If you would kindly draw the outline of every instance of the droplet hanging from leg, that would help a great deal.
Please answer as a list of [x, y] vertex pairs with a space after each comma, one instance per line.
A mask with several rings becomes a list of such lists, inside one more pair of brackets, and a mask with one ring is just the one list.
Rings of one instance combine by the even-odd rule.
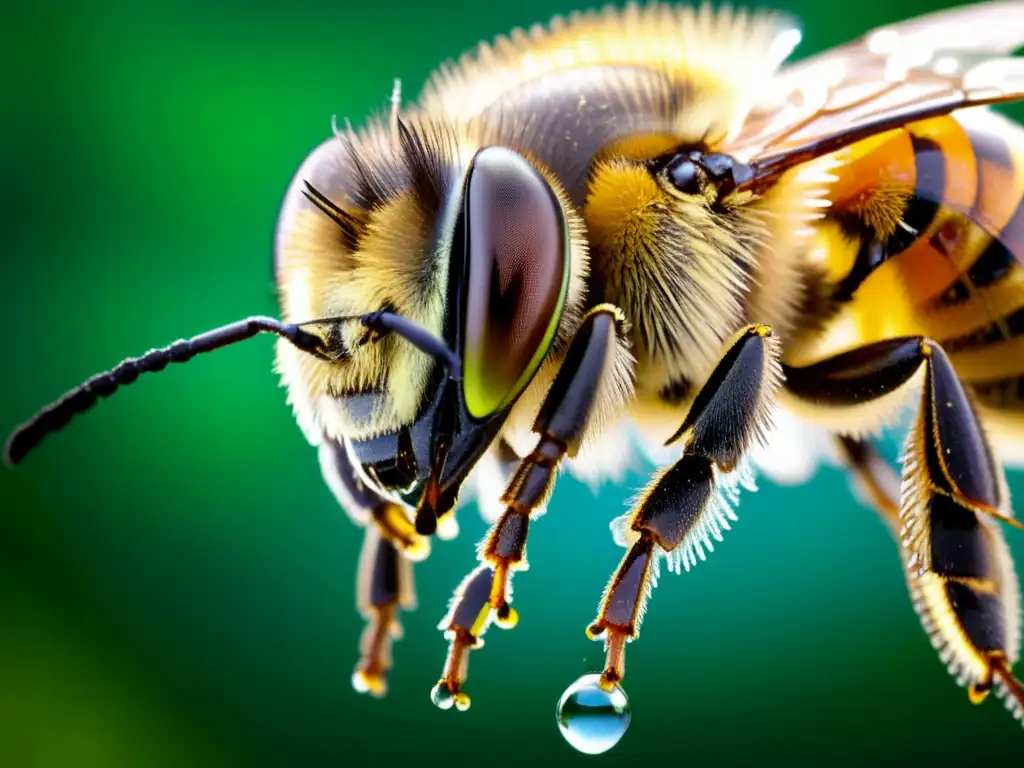
[[762, 442], [780, 375], [777, 341], [766, 326], [754, 325], [744, 329], [731, 339], [727, 350], [694, 400], [683, 425], [668, 443], [681, 442], [684, 453], [676, 463], [658, 473], [631, 512], [612, 523], [619, 543], [629, 548], [604, 592], [596, 620], [587, 628], [588, 637], [605, 639], [606, 661], [598, 684], [609, 695], [617, 690], [625, 674], [625, 644], [638, 636], [645, 605], [658, 576], [659, 559], [665, 559], [671, 570], [688, 569], [709, 552], [735, 518], [732, 511], [739, 485], [754, 488], [743, 458], [755, 442]]
[[[478, 555], [491, 575], [487, 606], [494, 611], [494, 621], [504, 628], [513, 627], [519, 618], [511, 604], [511, 579], [513, 572], [526, 568], [526, 543], [531, 516], [536, 516], [550, 495], [559, 463], [567, 455], [574, 455], [582, 443], [595, 403], [609, 397], [607, 388], [621, 385], [624, 367], [629, 359], [623, 336], [621, 315], [612, 306], [598, 305], [584, 318], [536, 419], [533, 430], [539, 436], [535, 449], [520, 461], [502, 497], [506, 507], [481, 544]], [[470, 640], [444, 622], [441, 626], [457, 644], [468, 645]], [[450, 692], [461, 691], [461, 681], [446, 673], [439, 685], [448, 687]], [[460, 586], [455, 600], [465, 600], [465, 589], [481, 571], [479, 567]], [[481, 633], [490, 623], [490, 619], [478, 625]], [[452, 657], [450, 649], [448, 669]]]

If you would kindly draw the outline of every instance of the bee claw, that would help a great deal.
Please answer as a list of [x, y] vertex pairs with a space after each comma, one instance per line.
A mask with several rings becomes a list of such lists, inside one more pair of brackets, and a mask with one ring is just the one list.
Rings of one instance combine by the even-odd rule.
[[353, 689], [357, 692], [363, 694], [368, 694], [375, 698], [383, 698], [387, 693], [388, 687], [386, 674], [366, 668], [364, 669], [358, 669], [353, 673], [352, 680]]
[[519, 618], [518, 612], [507, 602], [503, 602], [495, 611], [495, 623], [499, 628], [506, 629], [512, 629], [517, 625]]

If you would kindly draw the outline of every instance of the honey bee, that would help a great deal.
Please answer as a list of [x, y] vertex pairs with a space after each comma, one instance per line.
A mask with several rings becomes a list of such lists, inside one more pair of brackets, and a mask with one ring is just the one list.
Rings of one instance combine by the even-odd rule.
[[[12, 433], [4, 457], [15, 465], [47, 435], [141, 375], [266, 332], [278, 335], [277, 365], [299, 425], [317, 451], [325, 481], [364, 535], [356, 599], [366, 622], [353, 684], [361, 692], [384, 695], [401, 612], [415, 605], [412, 564], [427, 557], [432, 537], [455, 534], [454, 508], [473, 493], [492, 525], [441, 624], [450, 648], [431, 700], [439, 707], [466, 710], [468, 659], [491, 624], [513, 627], [512, 575], [526, 568], [527, 531], [548, 505], [558, 470], [631, 449], [619, 440], [624, 423], [646, 443], [675, 451], [611, 531], [625, 551], [586, 634], [605, 643], [605, 668], [567, 689], [563, 709], [583, 691], [622, 714], [626, 644], [635, 639], [660, 568], [678, 572], [702, 562], [735, 520], [740, 490], [755, 488], [751, 451], [770, 443], [778, 413], [828, 432], [845, 464], [895, 534], [915, 608], [941, 659], [976, 703], [994, 690], [1015, 718], [1024, 719], [1024, 688], [1011, 671], [1021, 652], [1020, 594], [1002, 525], [1023, 526], [1013, 517], [1003, 465], [1024, 455], [1024, 129], [989, 108], [1024, 98], [1024, 64], [1011, 53], [1024, 42], [1024, 1], [972, 5], [875, 30], [856, 42], [787, 65], [801, 34], [781, 15], [724, 8], [652, 5], [577, 14], [498, 39], [438, 69], [415, 104], [404, 104], [397, 84], [389, 108], [358, 129], [339, 128], [303, 162], [283, 200], [273, 260], [282, 319], [252, 317], [129, 360], [77, 387]], [[872, 439], [912, 407], [899, 474], [882, 459]], [[576, 747], [599, 752], [617, 741], [626, 725], [600, 745], [584, 744], [566, 727]]]

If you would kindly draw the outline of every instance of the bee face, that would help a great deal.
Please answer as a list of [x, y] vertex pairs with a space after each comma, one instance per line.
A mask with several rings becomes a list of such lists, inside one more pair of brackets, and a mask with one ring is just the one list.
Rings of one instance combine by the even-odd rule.
[[[449, 387], [440, 365], [401, 339], [383, 338], [367, 344], [364, 330], [353, 326], [341, 342], [350, 354], [338, 363], [311, 358], [286, 342], [278, 346], [278, 366], [300, 422], [311, 441], [348, 439], [369, 465], [387, 464], [391, 469], [372, 472], [386, 488], [407, 491], [428, 476], [442, 453], [453, 451], [459, 458], [448, 471], [455, 483], [461, 466], [471, 466], [546, 362], [549, 368], [577, 322], [584, 257], [579, 224], [556, 182], [525, 155], [502, 146], [467, 147], [427, 124], [399, 124], [389, 137], [378, 127], [363, 135], [337, 138], [319, 147], [299, 170], [284, 204], [277, 239], [276, 273], [285, 318], [298, 323], [308, 318], [356, 315], [386, 309], [414, 321], [456, 351], [461, 360], [461, 381]], [[404, 452], [398, 442], [405, 443], [405, 470], [393, 473], [394, 456]]]
[[[442, 331], [448, 262], [441, 258], [434, 235], [433, 217], [437, 212], [401, 182], [396, 163], [392, 190], [360, 189], [360, 152], [374, 145], [376, 137], [371, 136], [360, 146], [334, 138], [319, 146], [300, 167], [284, 201], [278, 227], [275, 252], [275, 274], [284, 318], [298, 323], [312, 318], [357, 315], [390, 306], [437, 335]], [[427, 382], [431, 365], [423, 356], [390, 339], [362, 346], [362, 328], [349, 327], [342, 342], [347, 349], [358, 350], [357, 365], [333, 365], [300, 352], [286, 342], [278, 345], [278, 368], [302, 428], [317, 443], [323, 434], [375, 435], [397, 423], [411, 423]], [[319, 192], [347, 216], [347, 227], [340, 226], [305, 195], [309, 187]], [[388, 178], [379, 171], [374, 178]]]

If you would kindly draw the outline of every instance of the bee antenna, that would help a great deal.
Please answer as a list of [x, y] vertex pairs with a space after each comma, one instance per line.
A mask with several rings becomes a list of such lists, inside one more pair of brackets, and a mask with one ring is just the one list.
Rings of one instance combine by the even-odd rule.
[[187, 340], [179, 340], [164, 348], [152, 350], [140, 357], [125, 359], [112, 370], [94, 376], [68, 392], [58, 400], [42, 409], [29, 420], [14, 430], [4, 446], [3, 458], [5, 463], [12, 466], [18, 463], [50, 433], [60, 430], [75, 416], [93, 408], [99, 400], [110, 396], [120, 387], [134, 382], [140, 374], [161, 371], [170, 363], [186, 362], [196, 355], [216, 350], [265, 332], [273, 333], [287, 339], [301, 349], [312, 351], [321, 345], [321, 339], [293, 325], [285, 325], [271, 318], [256, 316], [212, 330]]
[[410, 320], [391, 312], [381, 311], [367, 314], [329, 318], [300, 323], [286, 324], [269, 317], [255, 316], [211, 330], [186, 340], [179, 340], [166, 347], [152, 350], [137, 358], [127, 358], [110, 371], [95, 375], [36, 413], [32, 418], [15, 429], [4, 446], [3, 459], [8, 466], [15, 466], [48, 435], [65, 427], [75, 416], [91, 410], [101, 399], [108, 398], [121, 387], [135, 382], [141, 373], [161, 372], [169, 363], [185, 363], [200, 354], [214, 351], [253, 337], [261, 333], [271, 333], [287, 340], [297, 348], [330, 362], [340, 362], [349, 356], [339, 333], [339, 327], [348, 322], [359, 322], [378, 336], [394, 333], [446, 366], [449, 378], [461, 379], [461, 360], [444, 342]]

